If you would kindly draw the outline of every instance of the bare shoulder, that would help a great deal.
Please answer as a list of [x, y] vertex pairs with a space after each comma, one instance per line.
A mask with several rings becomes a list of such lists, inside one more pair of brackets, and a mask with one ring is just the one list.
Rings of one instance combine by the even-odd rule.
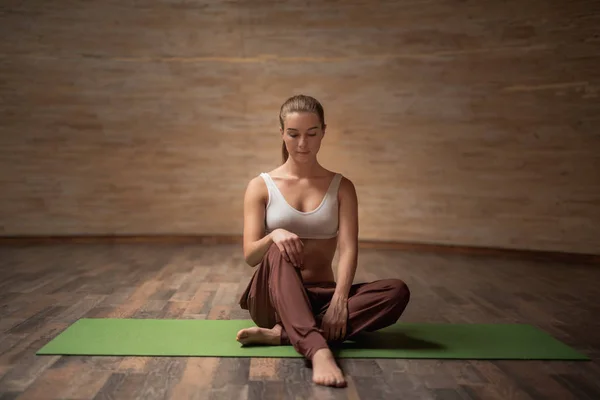
[[339, 188], [338, 195], [339, 200], [342, 201], [346, 199], [351, 200], [355, 200], [357, 196], [355, 186], [351, 179], [347, 178], [347, 177], [342, 175], [340, 182]]
[[351, 252], [351, 254], [356, 254], [358, 245], [358, 233], [359, 229], [358, 214], [358, 200], [354, 184], [351, 179], [343, 176], [341, 180], [338, 193], [339, 211], [339, 229], [338, 240], [340, 252]]
[[254, 177], [248, 182], [246, 190], [246, 197], [257, 200], [265, 200], [268, 196], [268, 190], [265, 182], [263, 178], [259, 175]]

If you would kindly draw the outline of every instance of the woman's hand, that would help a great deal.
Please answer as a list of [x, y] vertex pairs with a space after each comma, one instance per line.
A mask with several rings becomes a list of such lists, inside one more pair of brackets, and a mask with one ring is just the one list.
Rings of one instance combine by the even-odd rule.
[[303, 249], [304, 245], [303, 243], [297, 235], [283, 229], [277, 229], [272, 232], [272, 237], [273, 241], [277, 246], [285, 259], [297, 268], [303, 269], [304, 253]]
[[343, 340], [346, 336], [347, 318], [348, 318], [347, 301], [339, 300], [332, 300], [322, 320], [322, 329], [324, 332], [324, 336], [327, 341]]

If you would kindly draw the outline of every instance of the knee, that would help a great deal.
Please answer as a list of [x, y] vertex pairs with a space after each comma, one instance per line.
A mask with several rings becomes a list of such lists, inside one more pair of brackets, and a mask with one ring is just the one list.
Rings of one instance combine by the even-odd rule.
[[272, 264], [281, 265], [287, 264], [292, 265], [292, 264], [287, 261], [278, 246], [274, 243], [272, 243], [269, 247], [265, 256], [266, 257], [268, 257], [268, 259]]
[[389, 291], [389, 301], [393, 304], [394, 308], [399, 308], [403, 310], [409, 302], [411, 293], [406, 283], [399, 279], [388, 279]]
[[268, 248], [266, 254], [265, 252], [265, 256], [268, 256], [269, 258], [273, 258], [275, 259], [283, 257], [283, 255], [277, 244], [273, 243], [271, 243]]

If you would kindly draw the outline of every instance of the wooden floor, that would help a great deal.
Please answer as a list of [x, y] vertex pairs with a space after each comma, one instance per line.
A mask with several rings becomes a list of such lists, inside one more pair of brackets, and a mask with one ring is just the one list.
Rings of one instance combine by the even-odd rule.
[[421, 254], [387, 250], [361, 249], [356, 282], [394, 276], [404, 279], [412, 290], [412, 299], [402, 320], [409, 322], [521, 322], [538, 326], [593, 358], [591, 362], [387, 360], [342, 360], [341, 365], [349, 379], [348, 389], [316, 388], [310, 381], [310, 371], [300, 359], [253, 359], [35, 356], [38, 349], [80, 317], [98, 317], [225, 319], [250, 318], [235, 304], [253, 270], [243, 264], [239, 245], [57, 244], [40, 246], [0, 246], [0, 399], [314, 399], [600, 399], [600, 366], [596, 360], [600, 354], [600, 267], [592, 265], [578, 265], [477, 256]]

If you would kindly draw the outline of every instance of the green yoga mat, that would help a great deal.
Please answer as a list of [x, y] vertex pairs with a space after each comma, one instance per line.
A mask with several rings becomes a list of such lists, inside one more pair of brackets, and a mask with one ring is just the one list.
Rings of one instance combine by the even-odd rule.
[[[235, 340], [236, 334], [240, 329], [255, 326], [251, 320], [171, 320], [149, 319], [80, 319], [40, 349], [37, 355], [185, 356], [224, 357], [301, 357], [291, 346], [243, 346]], [[375, 332], [365, 334], [353, 341], [348, 341], [332, 349], [337, 357], [346, 358], [424, 358], [447, 359], [526, 359], [549, 360], [589, 360], [585, 356], [533, 326], [518, 324], [480, 324], [399, 323]]]

